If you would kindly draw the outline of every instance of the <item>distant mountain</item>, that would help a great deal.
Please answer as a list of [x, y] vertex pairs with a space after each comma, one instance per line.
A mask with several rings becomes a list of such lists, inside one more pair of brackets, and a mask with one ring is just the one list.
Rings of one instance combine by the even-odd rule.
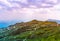
[[50, 19], [47, 20], [49, 21], [56, 22], [60, 24], [60, 20]]

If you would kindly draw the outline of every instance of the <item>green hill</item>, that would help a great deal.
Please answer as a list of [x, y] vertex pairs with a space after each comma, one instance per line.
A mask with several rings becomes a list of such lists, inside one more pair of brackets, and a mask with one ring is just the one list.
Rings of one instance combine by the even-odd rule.
[[25, 22], [17, 23], [13, 25], [11, 25], [7, 28], [4, 29], [0, 29], [0, 41], [60, 41], [60, 24], [59, 24], [55, 22], [47, 21], [43, 21], [31, 20], [33, 21]]

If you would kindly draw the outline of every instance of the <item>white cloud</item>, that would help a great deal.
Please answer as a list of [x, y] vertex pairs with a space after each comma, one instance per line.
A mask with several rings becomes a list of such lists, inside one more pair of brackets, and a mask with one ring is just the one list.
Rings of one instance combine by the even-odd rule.
[[56, 3], [59, 1], [57, 0], [46, 0], [50, 2]]
[[10, 4], [7, 0], [0, 0], [0, 2], [1, 2], [8, 6], [11, 6], [11, 2]]
[[3, 9], [1, 5], [0, 7], [0, 10]]
[[[0, 21], [3, 20], [1, 21], [5, 21], [18, 20], [23, 20], [27, 21], [30, 20], [35, 19], [44, 20], [42, 19], [46, 20], [47, 14], [42, 13], [44, 14], [40, 13], [43, 12], [43, 9], [35, 8], [21, 8], [23, 9], [19, 9], [10, 11], [5, 11], [4, 13], [6, 14], [0, 14]], [[46, 13], [46, 12], [45, 11], [45, 13]]]
[[[16, 3], [11, 3], [13, 4], [8, 3], [7, 0], [4, 1], [2, 0], [3, 2], [9, 5], [10, 4], [11, 7], [17, 7], [20, 9], [14, 9], [10, 11], [6, 10], [1, 13], [3, 14], [0, 14], [0, 21], [6, 21], [19, 20], [25, 20], [26, 21], [34, 19], [42, 20], [46, 20], [50, 18], [51, 19], [59, 19], [60, 21], [59, 15], [60, 17], [60, 9], [59, 11], [60, 7], [60, 4], [53, 6], [55, 7], [47, 8], [38, 8], [34, 5], [30, 5], [30, 8], [19, 8], [21, 6]], [[43, 4], [43, 6], [47, 5], [48, 4]], [[21, 1], [24, 2], [25, 2], [25, 0]], [[18, 0], [16, 0], [14, 0], [16, 1]], [[22, 0], [19, 0], [20, 1]], [[58, 14], [57, 15], [57, 13], [58, 13]]]
[[[53, 7], [54, 5], [52, 5], [54, 2], [57, 2], [57, 0], [55, 1], [54, 0], [46, 0], [46, 2], [42, 2], [42, 0], [36, 0], [35, 1], [33, 0], [33, 2], [31, 1], [31, 3], [26, 0], [0, 0], [0, 2], [2, 2], [2, 4], [4, 4], [5, 6], [8, 6], [4, 8], [6, 8], [9, 7], [9, 8], [12, 8], [12, 7], [17, 7], [17, 8], [24, 7], [25, 8], [24, 6], [26, 6], [26, 7], [31, 7], [32, 8], [33, 7], [33, 8], [36, 8], [37, 7], [38, 8], [39, 7], [39, 8], [47, 7], [48, 8], [48, 5], [50, 7], [52, 6]], [[48, 4], [47, 2], [50, 2], [51, 4]], [[33, 6], [32, 4], [34, 4]], [[1, 5], [2, 7], [4, 7]], [[31, 3], [33, 3], [31, 4]], [[44, 0], [45, 1], [45, 0]], [[52, 1], [52, 2], [51, 2]]]
[[27, 0], [8, 0], [10, 1], [14, 2], [12, 1], [24, 3], [28, 3]]

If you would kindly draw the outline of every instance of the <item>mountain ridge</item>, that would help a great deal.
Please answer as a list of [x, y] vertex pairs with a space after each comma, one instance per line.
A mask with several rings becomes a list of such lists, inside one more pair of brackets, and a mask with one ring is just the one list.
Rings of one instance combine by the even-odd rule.
[[59, 36], [60, 38], [60, 24], [58, 24], [58, 23], [54, 21], [55, 22], [49, 21], [44, 21], [32, 20], [33, 21], [25, 22], [17, 23], [13, 25], [8, 26], [7, 28], [3, 29], [0, 30], [1, 31], [0, 34], [0, 41], [24, 41], [22, 40], [31, 41], [47, 41], [51, 40], [52, 41], [52, 40], [57, 41], [55, 40], [60, 40]]

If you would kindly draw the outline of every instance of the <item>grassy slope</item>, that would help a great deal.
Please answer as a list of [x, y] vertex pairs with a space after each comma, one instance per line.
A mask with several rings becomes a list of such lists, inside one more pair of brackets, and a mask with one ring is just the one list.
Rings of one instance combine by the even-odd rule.
[[[33, 21], [25, 23], [24, 22], [20, 28], [20, 25], [16, 25], [15, 24], [16, 28], [12, 29], [6, 31], [6, 32], [0, 35], [4, 36], [6, 37], [1, 38], [0, 41], [60, 41], [60, 26], [55, 26], [58, 24], [54, 22], [46, 22], [48, 21], [44, 22], [33, 20]], [[54, 26], [49, 26], [52, 25]], [[53, 25], [54, 24], [56, 25]], [[42, 25], [43, 25], [43, 26], [42, 27]]]

